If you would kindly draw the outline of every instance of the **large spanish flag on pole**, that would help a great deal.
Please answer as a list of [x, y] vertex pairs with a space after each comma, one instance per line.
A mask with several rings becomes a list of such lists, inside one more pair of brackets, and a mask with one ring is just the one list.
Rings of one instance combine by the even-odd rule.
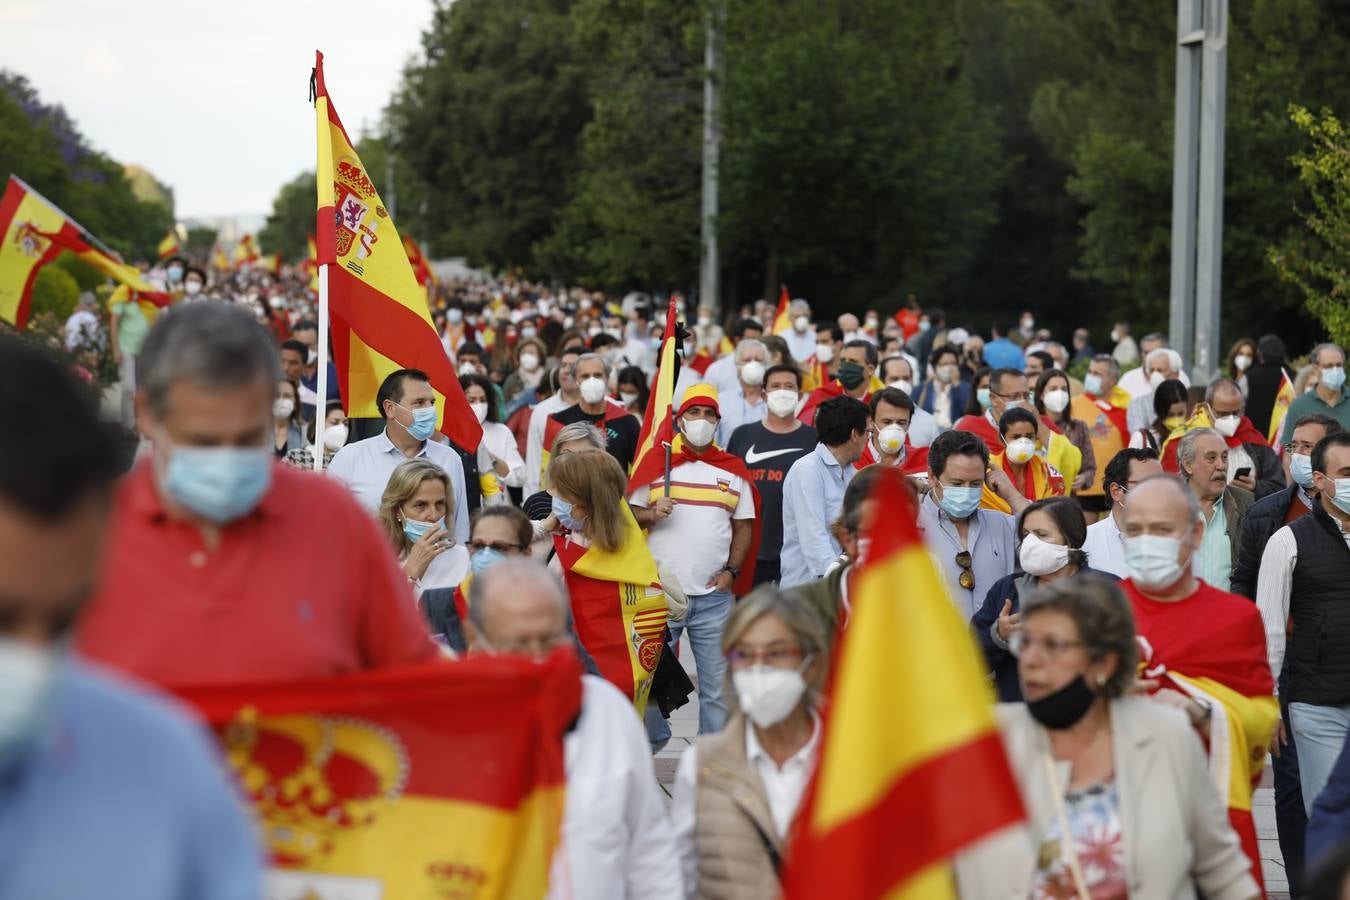
[[[914, 505], [894, 469], [879, 476], [872, 493], [878, 509], [865, 526], [871, 541], [859, 568], [848, 627], [842, 631], [832, 669], [817, 768], [797, 818], [785, 870], [785, 896], [791, 900], [827, 897], [837, 900], [954, 897], [955, 891], [948, 864], [955, 852], [1025, 816], [1018, 788], [1008, 765], [996, 722], [988, 680], [966, 623], [961, 619], [916, 527]], [[896, 644], [905, 635], [903, 652]]]
[[[321, 320], [331, 312], [333, 347], [342, 396], [349, 416], [378, 417], [376, 394], [382, 379], [399, 368], [415, 368], [426, 372], [438, 397], [439, 429], [464, 450], [475, 451], [483, 431], [465, 398], [457, 376], [430, 318], [425, 291], [417, 282], [400, 237], [341, 122], [326, 89], [322, 53], [317, 52], [312, 84], [317, 120], [317, 262], [321, 268]], [[319, 372], [326, 371], [325, 360], [320, 359]]]
[[664, 476], [666, 467], [666, 449], [674, 439], [673, 416], [674, 390], [680, 366], [677, 350], [679, 329], [675, 302], [672, 297], [668, 307], [662, 342], [658, 355], [658, 368], [638, 439], [638, 445], [628, 489], [630, 493]]
[[571, 651], [560, 651], [543, 664], [521, 658], [481, 658], [295, 682], [195, 688], [181, 693], [213, 726], [241, 789], [256, 811], [273, 862], [269, 897], [464, 897], [531, 900], [544, 896], [563, 811], [564, 783], [563, 736], [580, 711], [580, 666]]
[[790, 299], [788, 291], [785, 284], [781, 286], [779, 302], [770, 329], [770, 335], [782, 335], [792, 330], [792, 321], [789, 313]]
[[159, 243], [157, 248], [158, 258], [162, 260], [167, 259], [181, 252], [182, 247], [175, 230], [171, 229]]

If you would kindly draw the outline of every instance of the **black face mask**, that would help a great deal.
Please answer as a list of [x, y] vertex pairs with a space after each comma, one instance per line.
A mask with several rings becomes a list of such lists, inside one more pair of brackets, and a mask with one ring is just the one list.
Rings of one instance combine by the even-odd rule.
[[853, 361], [842, 361], [838, 368], [837, 377], [840, 383], [848, 390], [856, 389], [864, 380], [864, 368]]
[[1027, 701], [1026, 705], [1032, 717], [1047, 728], [1053, 730], [1063, 730], [1072, 726], [1082, 719], [1091, 706], [1097, 695], [1091, 690], [1081, 674], [1059, 690], [1037, 701]]

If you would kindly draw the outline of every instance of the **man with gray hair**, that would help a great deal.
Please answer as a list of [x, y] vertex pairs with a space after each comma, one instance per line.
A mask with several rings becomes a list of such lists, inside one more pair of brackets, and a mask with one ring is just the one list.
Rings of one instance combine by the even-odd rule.
[[280, 366], [273, 339], [245, 312], [217, 303], [183, 305], [160, 317], [148, 335], [138, 362], [136, 421], [152, 447], [123, 481], [115, 504], [100, 584], [77, 642], [86, 656], [150, 682], [177, 687], [264, 680], [290, 680], [430, 660], [437, 655], [386, 537], [339, 483], [277, 464], [272, 448], [272, 406]]
[[577, 357], [574, 367], [574, 375], [580, 399], [578, 403], [552, 414], [546, 423], [543, 447], [551, 448], [556, 435], [564, 426], [580, 422], [589, 423], [606, 436], [605, 448], [620, 464], [626, 474], [629, 470], [636, 455], [641, 426], [637, 418], [629, 413], [623, 404], [609, 397], [610, 366], [599, 354], [585, 353]]
[[1230, 590], [1232, 570], [1238, 555], [1242, 522], [1255, 499], [1252, 493], [1227, 483], [1229, 449], [1223, 436], [1212, 428], [1198, 428], [1188, 432], [1177, 442], [1177, 462], [1180, 474], [1198, 504], [1204, 525], [1201, 541], [1195, 552], [1195, 573], [1209, 584], [1226, 592]]
[[734, 356], [737, 375], [735, 389], [719, 395], [722, 417], [718, 427], [717, 436], [718, 443], [725, 447], [736, 428], [743, 424], [763, 421], [767, 412], [766, 395], [764, 389], [765, 376], [770, 362], [769, 352], [764, 343], [755, 338], [745, 338], [735, 347]]
[[1228, 469], [1228, 482], [1234, 486], [1252, 492], [1258, 500], [1282, 490], [1287, 486], [1284, 471], [1279, 459], [1267, 444], [1264, 435], [1257, 431], [1245, 414], [1245, 398], [1239, 385], [1229, 377], [1218, 377], [1206, 388], [1206, 402], [1207, 412], [1215, 430], [1223, 436], [1229, 448]]
[[1127, 410], [1127, 425], [1131, 434], [1147, 427], [1152, 423], [1156, 415], [1153, 404], [1154, 391], [1164, 380], [1180, 380], [1187, 388], [1191, 384], [1183, 369], [1183, 362], [1179, 354], [1170, 348], [1160, 347], [1148, 353], [1142, 368], [1129, 371], [1120, 380], [1120, 386], [1133, 396]]
[[1340, 422], [1343, 429], [1350, 430], [1350, 388], [1346, 388], [1345, 361], [1345, 350], [1335, 343], [1323, 343], [1315, 347], [1310, 357], [1311, 362], [1319, 371], [1319, 379], [1316, 388], [1294, 399], [1286, 413], [1281, 439], [1282, 443], [1290, 443], [1294, 423], [1301, 417], [1316, 413], [1328, 415]]
[[[549, 898], [578, 897], [612, 900], [683, 897], [682, 874], [674, 848], [674, 835], [654, 773], [649, 745], [631, 701], [603, 678], [584, 674], [580, 717], [564, 739], [566, 792], [561, 841], [551, 869]], [[471, 583], [466, 636], [471, 654], [522, 654], [538, 659], [573, 643], [568, 627], [568, 602], [561, 582], [541, 563], [527, 557], [510, 557], [488, 568]]]
[[788, 311], [792, 324], [792, 330], [782, 334], [794, 359], [800, 361], [805, 361], [816, 353], [815, 329], [811, 327], [812, 310], [808, 301], [802, 298], [796, 298], [791, 301]]

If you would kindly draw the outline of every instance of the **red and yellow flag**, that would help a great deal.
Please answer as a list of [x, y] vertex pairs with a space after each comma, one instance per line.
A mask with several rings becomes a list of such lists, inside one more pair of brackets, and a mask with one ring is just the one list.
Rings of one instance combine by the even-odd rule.
[[261, 257], [252, 235], [246, 234], [241, 237], [232, 254], [232, 265], [235, 269], [243, 265], [258, 262]]
[[181, 244], [175, 231], [171, 229], [165, 237], [159, 242], [157, 250], [159, 260], [164, 260], [181, 252]]
[[476, 451], [483, 431], [465, 398], [458, 379], [430, 316], [425, 291], [417, 282], [398, 233], [341, 122], [326, 90], [322, 53], [317, 52], [313, 83], [317, 126], [317, 263], [328, 266], [328, 289], [335, 363], [348, 416], [377, 417], [376, 393], [384, 377], [401, 368], [415, 368], [426, 372], [438, 399], [439, 429], [462, 449]]
[[1293, 384], [1286, 373], [1282, 371], [1280, 387], [1277, 391], [1270, 419], [1270, 423], [1267, 436], [1267, 444], [1282, 453], [1282, 445], [1280, 439], [1286, 417], [1291, 404], [1296, 397]]
[[779, 302], [770, 328], [770, 334], [775, 335], [784, 334], [792, 330], [792, 321], [789, 314], [790, 298], [785, 284], [781, 286]]
[[[898, 472], [890, 468], [879, 475], [872, 493], [878, 511], [865, 526], [871, 541], [856, 575], [849, 627], [841, 632], [831, 676], [817, 768], [796, 821], [785, 872], [785, 895], [788, 900], [955, 897], [947, 862], [953, 854], [981, 838], [1024, 817], [1023, 806], [1000, 739], [987, 677], [966, 623], [960, 617], [918, 531], [913, 503]], [[896, 635], [922, 635], [897, 653]]]
[[436, 285], [436, 279], [418, 243], [410, 236], [404, 235], [403, 240], [404, 248], [418, 284], [425, 287], [429, 284]]
[[564, 785], [563, 736], [580, 708], [580, 667], [571, 651], [560, 651], [542, 665], [523, 658], [481, 658], [295, 682], [195, 688], [181, 693], [213, 725], [242, 790], [258, 815], [275, 869], [269, 879], [279, 895], [301, 897], [447, 897], [536, 898], [544, 896], [563, 811]]
[[210, 264], [212, 268], [218, 271], [228, 270], [230, 267], [230, 262], [223, 249], [217, 244], [213, 249], [211, 256]]
[[25, 327], [30, 310], [32, 288], [39, 270], [64, 252], [69, 252], [128, 288], [124, 295], [128, 299], [133, 295], [154, 307], [167, 306], [171, 298], [146, 280], [136, 267], [124, 263], [93, 245], [81, 228], [17, 178], [11, 176], [4, 194], [0, 199], [0, 320], [8, 321], [19, 329]]
[[680, 366], [677, 350], [679, 343], [676, 305], [673, 297], [669, 303], [658, 360], [658, 367], [638, 440], [638, 446], [629, 482], [629, 492], [639, 489], [664, 476], [665, 468], [665, 447], [674, 439], [673, 416], [674, 390]]

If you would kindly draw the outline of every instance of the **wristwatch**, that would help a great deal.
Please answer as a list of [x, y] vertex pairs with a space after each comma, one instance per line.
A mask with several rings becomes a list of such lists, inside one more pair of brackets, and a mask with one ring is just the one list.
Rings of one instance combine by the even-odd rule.
[[722, 572], [723, 571], [730, 573], [734, 579], [738, 578], [740, 574], [740, 568], [731, 566], [723, 566]]

